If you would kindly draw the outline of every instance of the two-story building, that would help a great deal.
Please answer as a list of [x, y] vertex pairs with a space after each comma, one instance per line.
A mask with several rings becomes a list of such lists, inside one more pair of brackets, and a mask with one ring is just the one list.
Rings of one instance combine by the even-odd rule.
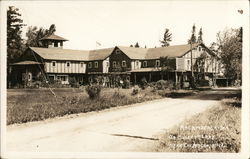
[[[156, 81], [161, 79], [172, 80], [178, 83], [189, 80], [192, 72], [196, 75], [202, 73], [205, 79], [212, 80], [215, 74], [220, 70], [214, 54], [204, 44], [200, 43], [180, 45], [156, 48], [140, 48], [117, 46], [113, 48], [90, 50], [79, 50], [63, 49], [63, 42], [68, 40], [53, 34], [53, 35], [40, 39], [45, 43], [46, 48], [30, 47], [21, 58], [21, 61], [12, 65], [12, 70], [13, 74], [12, 78], [13, 84], [25, 81], [31, 82], [41, 78], [45, 78], [49, 81], [54, 80], [58, 80], [62, 82], [62, 84], [69, 84], [69, 78], [75, 78], [78, 83], [91, 83], [96, 76], [101, 76], [108, 78], [112, 75], [122, 76], [134, 83], [138, 83], [142, 78], [146, 78], [149, 81]], [[202, 62], [201, 57], [205, 57]], [[191, 66], [191, 61], [193, 64], [193, 69]], [[202, 64], [202, 68], [198, 67]]]

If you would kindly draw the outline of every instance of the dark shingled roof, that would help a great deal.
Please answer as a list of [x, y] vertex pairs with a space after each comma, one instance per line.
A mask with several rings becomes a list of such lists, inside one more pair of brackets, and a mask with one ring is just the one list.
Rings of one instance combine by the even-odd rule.
[[64, 41], [68, 41], [68, 40], [57, 35], [53, 34], [52, 35], [45, 37], [44, 37], [39, 40], [55, 40]]

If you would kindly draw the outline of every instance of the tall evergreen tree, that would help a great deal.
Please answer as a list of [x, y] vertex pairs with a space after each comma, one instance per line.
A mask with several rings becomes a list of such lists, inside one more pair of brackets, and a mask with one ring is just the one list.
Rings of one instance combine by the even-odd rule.
[[25, 48], [23, 40], [21, 36], [22, 30], [21, 30], [23, 26], [25, 26], [22, 19], [21, 18], [21, 14], [19, 13], [19, 9], [14, 7], [15, 6], [10, 6], [7, 11], [7, 65], [9, 65], [11, 63], [16, 62], [16, 60], [20, 57], [23, 52]]
[[138, 43], [137, 41], [134, 47], [139, 48], [140, 47]]
[[170, 33], [168, 28], [166, 28], [165, 31], [164, 36], [162, 41], [159, 42], [161, 42], [161, 46], [164, 47], [165, 47], [169, 46], [171, 41], [172, 41], [172, 33]]
[[202, 39], [203, 34], [202, 29], [201, 27], [200, 30], [198, 34], [198, 37], [197, 42], [199, 43], [203, 43], [203, 37]]
[[195, 23], [192, 28], [192, 32], [191, 37], [188, 41], [188, 44], [192, 43], [196, 43], [196, 30]]

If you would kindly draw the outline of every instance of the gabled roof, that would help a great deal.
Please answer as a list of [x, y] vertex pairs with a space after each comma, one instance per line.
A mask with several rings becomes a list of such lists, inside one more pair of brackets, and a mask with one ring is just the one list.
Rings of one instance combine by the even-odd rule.
[[64, 60], [83, 61], [90, 61], [99, 60], [103, 60], [109, 56], [112, 52], [114, 48], [110, 48], [104, 49], [87, 51], [81, 50], [76, 50], [57, 48], [45, 48], [31, 47], [29, 48], [40, 56], [45, 59], [52, 60]]
[[11, 64], [12, 65], [32, 65], [43, 64], [35, 61], [22, 61], [20, 62], [19, 62]]
[[[113, 51], [116, 48], [118, 48], [131, 59], [146, 59], [144, 60], [156, 59], [167, 56], [170, 57], [179, 57], [185, 55], [191, 48], [190, 49], [190, 44], [185, 44], [187, 45], [178, 45], [165, 47], [155, 48], [138, 48], [130, 47], [118, 46], [114, 48], [110, 48], [94, 50], [87, 51], [81, 50], [76, 50], [57, 48], [46, 48], [30, 47], [31, 51], [32, 50], [42, 57], [42, 58], [52, 60], [63, 60], [84, 61], [105, 60]], [[198, 43], [192, 44], [192, 48], [194, 48], [201, 44]], [[204, 47], [206, 46], [202, 44], [201, 43]]]
[[44, 37], [39, 40], [55, 40], [64, 41], [68, 41], [68, 40], [57, 35], [53, 34], [52, 35], [45, 37]]
[[145, 59], [148, 49], [146, 48], [138, 48], [130, 47], [116, 46], [131, 59]]
[[82, 61], [88, 61], [89, 51], [75, 50], [66, 49], [56, 48], [45, 48], [31, 47], [29, 48], [40, 56], [45, 59], [54, 60], [65, 60]]
[[115, 48], [104, 48], [106, 49], [91, 50], [89, 52], [89, 56], [88, 60], [91, 61], [98, 60], [102, 60], [106, 58], [111, 54], [114, 49]]
[[[184, 45], [177, 45], [165, 47], [155, 48], [149, 48], [146, 56], [145, 59], [156, 59], [163, 56], [174, 57], [179, 57], [183, 55], [188, 52], [191, 48], [190, 44], [186, 44]], [[194, 48], [200, 44], [198, 43], [194, 43], [196, 44], [192, 44], [192, 48]]]

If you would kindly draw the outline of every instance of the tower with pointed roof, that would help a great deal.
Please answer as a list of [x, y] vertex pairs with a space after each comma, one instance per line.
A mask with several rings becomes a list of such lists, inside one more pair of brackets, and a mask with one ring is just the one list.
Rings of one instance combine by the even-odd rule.
[[52, 35], [44, 37], [45, 38], [40, 39], [45, 45], [47, 48], [63, 48], [63, 42], [68, 41], [68, 40], [64, 38], [54, 34], [52, 34]]

